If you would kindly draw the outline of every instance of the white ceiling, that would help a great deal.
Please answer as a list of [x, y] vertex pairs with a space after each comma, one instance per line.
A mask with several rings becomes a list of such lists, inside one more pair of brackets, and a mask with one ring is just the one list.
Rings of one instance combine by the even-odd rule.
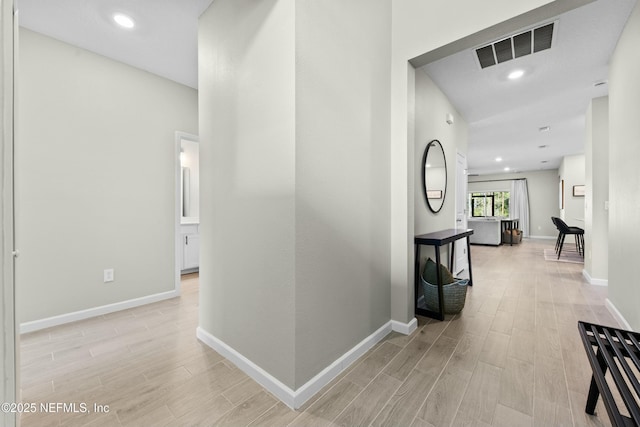
[[[17, 0], [20, 25], [26, 28], [131, 65], [191, 87], [197, 87], [197, 21], [202, 12], [211, 4], [212, 0], [116, 0], [100, 1], [78, 0]], [[136, 27], [131, 30], [125, 30], [116, 25], [112, 18], [115, 12], [125, 13], [136, 21]]]
[[[584, 153], [585, 115], [590, 99], [608, 94], [608, 85], [594, 87], [594, 83], [607, 80], [609, 59], [636, 0], [599, 0], [552, 19], [523, 28], [523, 30], [548, 22], [556, 22], [553, 45], [550, 49], [482, 69], [478, 64], [474, 49], [468, 49], [427, 65], [422, 68], [444, 92], [469, 125], [468, 165], [470, 174], [487, 174], [504, 172], [504, 167], [510, 167], [510, 172], [558, 168], [563, 156]], [[507, 75], [515, 69], [525, 70], [525, 76], [518, 80], [508, 80]], [[551, 131], [540, 132], [539, 128], [550, 125]], [[496, 40], [481, 40], [478, 47]], [[496, 157], [501, 157], [503, 162], [496, 162]]]
[[[554, 20], [557, 26], [552, 48], [481, 70], [471, 48], [423, 67], [468, 122], [470, 139], [468, 154], [469, 174], [484, 174], [501, 172], [508, 166], [512, 171], [521, 171], [558, 168], [562, 156], [583, 153], [585, 114], [590, 98], [607, 95], [608, 85], [594, 87], [594, 82], [606, 80], [609, 58], [636, 0], [599, 0], [561, 15]], [[21, 26], [117, 60], [192, 87], [197, 88], [197, 19], [213, 0], [119, 0], [99, 1], [77, 0], [17, 0]], [[133, 17], [138, 25], [132, 30], [123, 30], [111, 20], [114, 12], [123, 12]], [[514, 67], [526, 70], [525, 76], [516, 82], [505, 77]], [[551, 131], [542, 133], [537, 129], [550, 125]], [[496, 40], [478, 40], [480, 45]], [[498, 156], [504, 159], [500, 164], [494, 160]]]

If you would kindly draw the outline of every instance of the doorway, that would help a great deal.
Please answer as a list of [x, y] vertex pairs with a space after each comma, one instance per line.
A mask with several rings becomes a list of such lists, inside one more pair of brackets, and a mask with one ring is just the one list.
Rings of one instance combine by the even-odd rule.
[[[468, 184], [467, 177], [467, 157], [458, 151], [456, 157], [456, 229], [467, 229], [467, 188]], [[455, 246], [455, 273], [458, 274], [462, 271], [468, 268], [467, 246], [465, 237], [459, 244]]]
[[200, 196], [199, 175], [199, 138], [195, 135], [182, 132], [176, 132], [176, 170], [175, 237], [176, 244], [175, 253], [175, 281], [176, 291], [180, 293], [181, 275], [199, 271], [199, 229], [200, 225], [199, 216]]

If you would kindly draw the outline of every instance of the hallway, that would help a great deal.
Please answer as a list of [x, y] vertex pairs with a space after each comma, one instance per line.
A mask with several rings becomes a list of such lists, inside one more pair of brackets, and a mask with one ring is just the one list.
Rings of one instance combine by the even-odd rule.
[[475, 286], [469, 290], [464, 311], [441, 322], [419, 318], [419, 329], [409, 336], [391, 333], [297, 412], [289, 409], [234, 366], [195, 338], [198, 310], [198, 274], [183, 277], [182, 297], [24, 335], [21, 344], [23, 402], [85, 402], [91, 412], [97, 403], [103, 413], [36, 413], [23, 415], [22, 426], [208, 426], [212, 425], [299, 426], [423, 426], [470, 425], [514, 426], [609, 425], [606, 413], [599, 402], [597, 418], [583, 414], [591, 372], [577, 330], [577, 319], [618, 326], [604, 305], [608, 288], [588, 285], [582, 278], [583, 265], [544, 261], [543, 250], [554, 246], [554, 240], [529, 240], [520, 245], [495, 247], [471, 246]]

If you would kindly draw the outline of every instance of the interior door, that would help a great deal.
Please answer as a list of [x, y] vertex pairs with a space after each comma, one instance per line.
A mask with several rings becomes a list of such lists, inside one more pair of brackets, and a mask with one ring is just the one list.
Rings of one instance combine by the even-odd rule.
[[[456, 229], [467, 229], [467, 161], [466, 156], [457, 151], [456, 162], [456, 223]], [[467, 246], [466, 238], [457, 241], [455, 247], [455, 259], [454, 270], [457, 275], [468, 267]]]

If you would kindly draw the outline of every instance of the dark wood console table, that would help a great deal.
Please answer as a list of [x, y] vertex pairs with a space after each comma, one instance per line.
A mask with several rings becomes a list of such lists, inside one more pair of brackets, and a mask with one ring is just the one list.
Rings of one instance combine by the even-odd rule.
[[[448, 229], [435, 232], [415, 236], [414, 240], [415, 246], [415, 275], [414, 298], [414, 305], [415, 313], [440, 320], [444, 320], [444, 310], [442, 284], [442, 279], [439, 267], [436, 269], [438, 286], [439, 311], [436, 312], [418, 307], [418, 293], [420, 282], [420, 249], [422, 245], [434, 246], [437, 266], [441, 265], [441, 255], [440, 250], [441, 246], [451, 243], [450, 256], [448, 267], [451, 271], [453, 264], [455, 253], [455, 241], [469, 236], [473, 234], [473, 229]], [[467, 237], [467, 249], [469, 276], [469, 286], [473, 286], [470, 247], [469, 239]]]

